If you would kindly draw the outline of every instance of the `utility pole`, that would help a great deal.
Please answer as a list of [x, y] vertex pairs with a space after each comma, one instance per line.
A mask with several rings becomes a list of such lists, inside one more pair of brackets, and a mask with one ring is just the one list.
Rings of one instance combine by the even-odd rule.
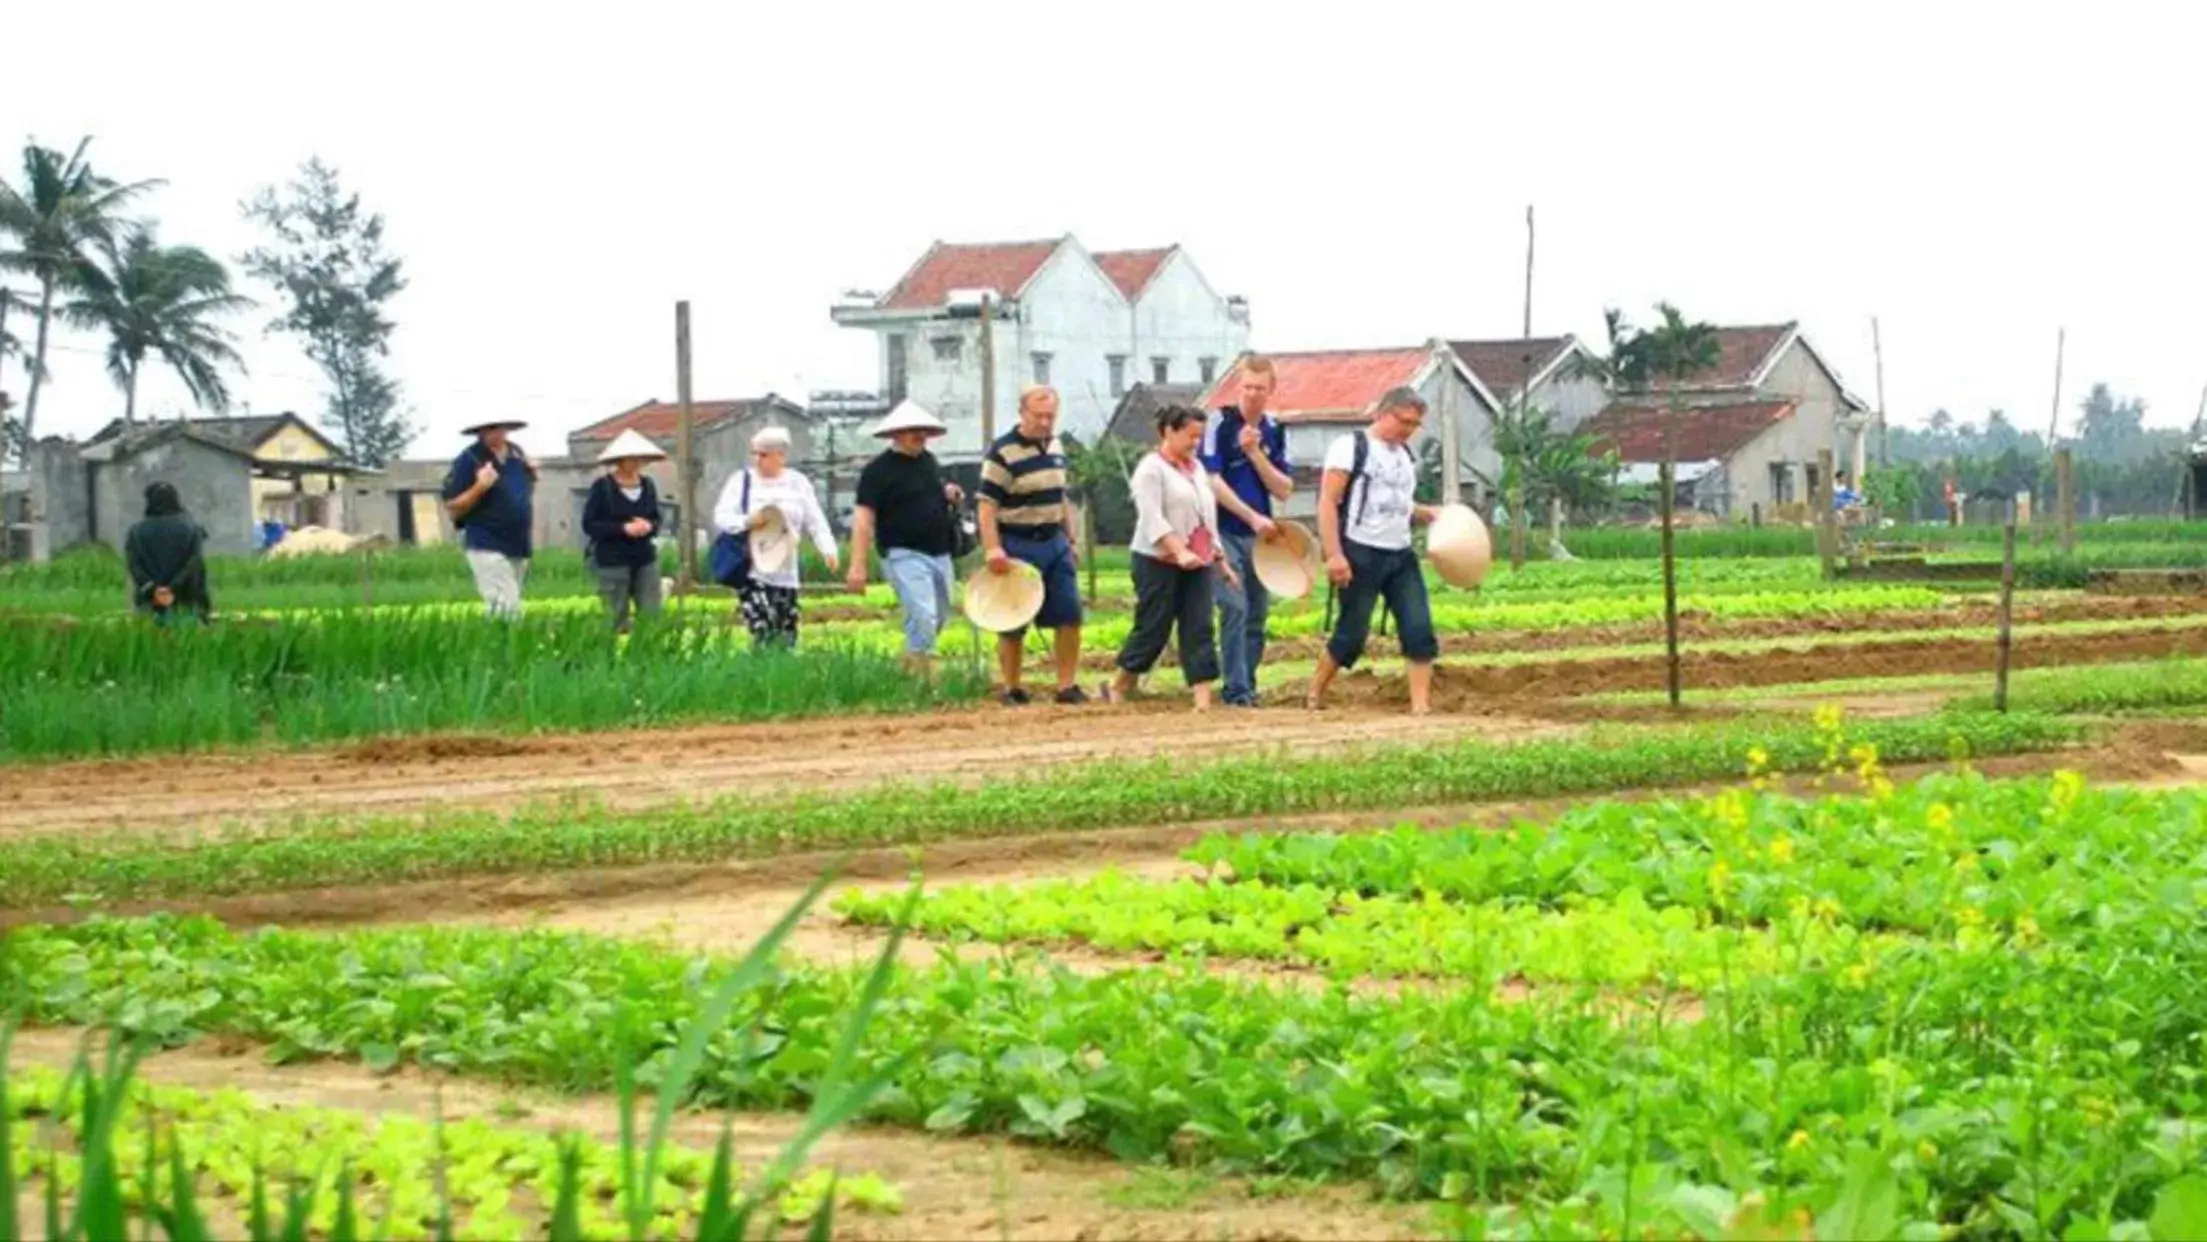
[[[1880, 433], [1879, 462], [1881, 469], [1891, 468], [1890, 453], [1889, 425], [1883, 380], [1881, 339], [1878, 318], [1874, 315], [1871, 320], [1875, 374], [1878, 424]], [[1856, 483], [1859, 489], [1862, 481], [1857, 478]]]
[[980, 305], [981, 401], [981, 450], [985, 454], [996, 438], [996, 378], [993, 336], [994, 300], [991, 293], [983, 292]]
[[676, 340], [679, 417], [677, 454], [679, 475], [680, 514], [679, 531], [680, 548], [678, 593], [687, 594], [696, 588], [696, 495], [697, 469], [694, 455], [690, 305], [686, 299], [676, 303]]
[[2050, 454], [2058, 441], [2058, 429], [2061, 410], [2061, 401], [2065, 347], [2065, 327], [2057, 332], [2057, 352], [2054, 384], [2048, 441], [2048, 447]]
[[1529, 203], [1526, 212], [1527, 238], [1525, 284], [1523, 304], [1522, 337], [1529, 339], [1532, 335], [1532, 300], [1534, 257], [1534, 207]]

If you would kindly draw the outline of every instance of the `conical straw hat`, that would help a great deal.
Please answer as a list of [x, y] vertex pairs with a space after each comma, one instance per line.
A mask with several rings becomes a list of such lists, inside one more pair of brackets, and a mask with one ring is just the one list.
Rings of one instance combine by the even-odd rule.
[[1293, 521], [1281, 520], [1276, 523], [1277, 536], [1271, 540], [1260, 539], [1255, 543], [1252, 556], [1256, 576], [1269, 593], [1280, 598], [1295, 599], [1305, 597], [1317, 581], [1315, 547], [1317, 542], [1306, 527]]
[[878, 438], [887, 438], [904, 431], [919, 430], [931, 436], [946, 434], [948, 429], [933, 413], [916, 402], [905, 400], [892, 409], [870, 434]]
[[1008, 633], [1025, 627], [1038, 615], [1045, 601], [1045, 587], [1041, 575], [1033, 566], [1014, 560], [1008, 573], [994, 574], [985, 565], [966, 581], [962, 607], [967, 617], [979, 628], [998, 633]]
[[782, 573], [795, 563], [797, 555], [797, 535], [787, 524], [779, 508], [770, 506], [759, 510], [765, 523], [749, 533], [749, 541], [752, 560], [757, 572], [770, 575]]
[[626, 458], [649, 459], [665, 459], [668, 455], [651, 441], [630, 427], [624, 430], [597, 455], [596, 462], [609, 463]]
[[1449, 504], [1441, 507], [1431, 526], [1428, 538], [1427, 555], [1439, 576], [1447, 583], [1461, 589], [1476, 588], [1482, 580], [1491, 562], [1491, 540], [1485, 525], [1474, 510], [1462, 504]]

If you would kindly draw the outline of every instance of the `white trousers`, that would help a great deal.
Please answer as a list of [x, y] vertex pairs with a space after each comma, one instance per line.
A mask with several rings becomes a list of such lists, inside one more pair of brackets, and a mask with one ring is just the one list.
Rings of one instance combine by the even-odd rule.
[[522, 589], [530, 561], [526, 558], [511, 557], [494, 551], [468, 549], [466, 555], [479, 595], [483, 601], [487, 615], [494, 618], [519, 618], [522, 610]]

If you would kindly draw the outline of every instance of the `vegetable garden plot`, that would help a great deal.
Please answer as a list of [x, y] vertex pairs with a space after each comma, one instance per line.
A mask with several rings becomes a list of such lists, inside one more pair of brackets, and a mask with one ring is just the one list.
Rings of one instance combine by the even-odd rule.
[[[1389, 997], [1269, 988], [1166, 968], [1082, 978], [1017, 961], [898, 970], [858, 1054], [863, 1065], [895, 1067], [873, 1117], [948, 1132], [976, 1131], [1241, 1172], [1330, 1176], [1462, 1203], [1482, 1226], [1523, 1236], [1718, 1234], [1764, 1214], [1787, 1235], [1932, 1236], [1943, 1228], [1974, 1234], [2186, 1236], [2207, 1127], [2198, 1031], [2207, 1026], [2207, 996], [2193, 984], [2207, 950], [2195, 800], [2106, 795], [2061, 778], [2018, 785], [1960, 782], [1921, 806], [1927, 843], [1950, 808], [1956, 850], [1972, 845], [1959, 909], [1927, 933], [1895, 934], [1873, 962], [1779, 961], [1771, 971], [1719, 971], [1693, 1023], [1619, 1015], [1598, 989], [1550, 988], [1512, 1005], [1469, 991], [1413, 990]], [[0, 959], [0, 986], [40, 1021], [82, 1022], [113, 1015], [171, 1041], [213, 1031], [270, 1041], [279, 1056], [380, 1056], [574, 1090], [604, 1087], [616, 1056], [605, 1015], [623, 1009], [647, 1056], [718, 971], [711, 960], [591, 937], [446, 929], [243, 936], [204, 921], [156, 919], [13, 932]], [[795, 964], [742, 999], [738, 1017], [761, 1016], [772, 1038], [749, 1052], [732, 1040], [710, 1044], [696, 1093], [712, 1105], [795, 1106], [864, 984], [856, 973]], [[2018, 852], [2075, 853], [2091, 866], [2135, 873], [2082, 909], [2059, 909], [1998, 846], [2020, 807], [2041, 807], [2013, 839]], [[1700, 837], [1712, 847], [1769, 850], [1785, 820], [1775, 799], [1736, 842], [1728, 811], [1710, 805]], [[1813, 801], [1804, 822], [1841, 845], [1879, 830], [1877, 815], [1819, 828]], [[1752, 877], [1736, 870], [1708, 891], [1713, 892], [1745, 891]], [[1805, 917], [1839, 928], [1847, 917], [1812, 903]], [[2035, 928], [2008, 904], [2035, 901]], [[1805, 844], [1777, 865], [1810, 862]]]

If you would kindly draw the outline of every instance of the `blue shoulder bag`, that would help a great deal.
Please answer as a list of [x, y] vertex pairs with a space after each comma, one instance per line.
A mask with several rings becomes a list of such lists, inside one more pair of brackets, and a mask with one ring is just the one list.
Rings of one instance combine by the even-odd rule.
[[[709, 552], [709, 572], [714, 582], [725, 587], [740, 589], [751, 582], [752, 569], [748, 532], [721, 531], [716, 537]], [[740, 512], [748, 518], [751, 475], [746, 468], [742, 482]]]

